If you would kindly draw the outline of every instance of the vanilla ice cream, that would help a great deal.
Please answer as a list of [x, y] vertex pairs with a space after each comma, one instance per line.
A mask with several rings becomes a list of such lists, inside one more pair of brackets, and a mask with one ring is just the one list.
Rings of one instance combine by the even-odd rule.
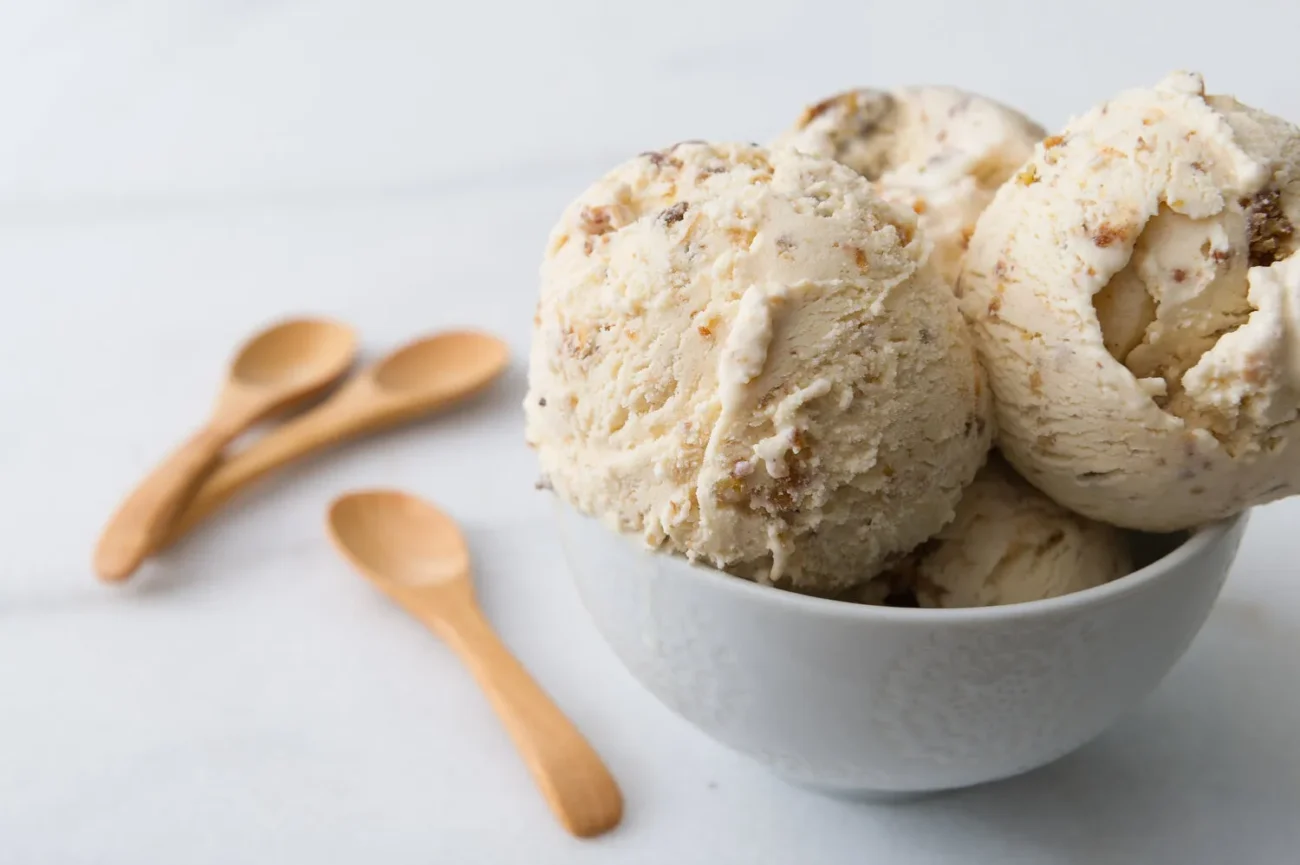
[[879, 201], [864, 178], [832, 160], [751, 146], [692, 142], [644, 154], [614, 169], [571, 204], [553, 229], [543, 265], [525, 409], [527, 440], [537, 451], [545, 480], [566, 503], [646, 542], [763, 582], [825, 593], [865, 581], [949, 522], [963, 490], [984, 460], [992, 429], [986, 424], [987, 392], [954, 296], [923, 259], [913, 218]]
[[1100, 585], [1130, 572], [1132, 563], [1125, 537], [1119, 529], [1081, 517], [1058, 505], [1017, 476], [1001, 459], [992, 458], [967, 490], [957, 508], [956, 519], [920, 548], [899, 571], [911, 585], [921, 606], [951, 608], [999, 605], [1046, 599]]
[[836, 159], [872, 180], [881, 197], [916, 212], [923, 237], [932, 247], [931, 258], [949, 284], [956, 280], [963, 254], [978, 217], [998, 189], [1031, 155], [1034, 145], [1046, 135], [1042, 128], [1015, 110], [991, 100], [950, 87], [911, 87], [888, 92], [870, 89], [849, 90], [807, 108], [796, 124], [773, 144]]
[[1185, 529], [1300, 490], [1300, 258], [1293, 226], [1300, 218], [1300, 129], [1225, 96], [1206, 96], [1200, 76], [1179, 72], [1152, 89], [1130, 91], [1072, 121], [1062, 133], [1045, 139], [1016, 177], [1002, 188], [979, 222], [957, 287], [994, 387], [1001, 449], [1020, 472], [1057, 501], [1087, 516], [1122, 526], [1157, 531]]

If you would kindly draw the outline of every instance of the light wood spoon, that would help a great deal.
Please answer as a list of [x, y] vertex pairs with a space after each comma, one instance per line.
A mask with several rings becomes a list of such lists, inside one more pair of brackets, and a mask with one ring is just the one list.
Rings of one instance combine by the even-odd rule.
[[223, 448], [254, 423], [324, 391], [350, 368], [357, 352], [353, 330], [336, 322], [319, 319], [302, 319], [282, 322], [249, 339], [236, 354], [207, 424], [154, 469], [119, 507], [100, 536], [92, 561], [99, 578], [113, 582], [124, 580], [134, 572], [195, 489], [195, 485], [218, 458]]
[[361, 371], [316, 408], [286, 423], [215, 468], [155, 549], [165, 549], [244, 488], [276, 469], [311, 452], [363, 434], [373, 433], [459, 402], [486, 388], [504, 371], [510, 358], [507, 346], [494, 336], [474, 331], [448, 331], [413, 341]]
[[468, 549], [454, 521], [430, 504], [399, 491], [375, 490], [344, 495], [331, 504], [327, 526], [334, 545], [351, 564], [381, 590], [446, 641], [461, 657], [490, 699], [558, 820], [577, 837], [590, 837], [608, 831], [620, 822], [623, 809], [621, 791], [595, 751], [533, 680], [495, 634], [474, 600]]

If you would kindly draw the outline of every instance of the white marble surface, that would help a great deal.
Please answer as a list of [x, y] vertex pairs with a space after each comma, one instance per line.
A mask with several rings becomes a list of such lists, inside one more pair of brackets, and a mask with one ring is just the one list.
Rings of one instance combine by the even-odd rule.
[[[586, 620], [568, 582], [521, 435], [522, 365], [474, 407], [284, 473], [119, 590], [96, 585], [87, 564], [98, 527], [124, 490], [203, 413], [230, 347], [253, 327], [282, 314], [319, 310], [355, 322], [373, 353], [421, 331], [455, 324], [491, 327], [525, 352], [540, 248], [551, 219], [583, 183], [626, 154], [685, 137], [768, 138], [808, 101], [849, 83], [957, 82], [1022, 106], [1050, 126], [1123, 86], [1152, 81], [1176, 65], [1202, 68], [1212, 87], [1300, 120], [1294, 56], [1269, 41], [1300, 26], [1300, 11], [1272, 2], [1094, 2], [1067, 16], [1040, 3], [480, 3], [200, 0], [0, 3], [0, 688], [0, 863], [41, 863], [751, 863], [1288, 863], [1300, 846], [1300, 579], [1300, 500], [1260, 509], [1218, 609], [1182, 664], [1137, 714], [1081, 752], [1027, 778], [902, 806], [850, 805], [790, 789], [697, 735], [625, 676]], [[579, 844], [556, 829], [480, 696], [446, 650], [364, 586], [326, 549], [321, 508], [334, 492], [361, 484], [400, 484], [439, 500], [467, 526], [484, 601], [504, 637], [606, 756], [627, 792], [627, 822], [611, 837]]]

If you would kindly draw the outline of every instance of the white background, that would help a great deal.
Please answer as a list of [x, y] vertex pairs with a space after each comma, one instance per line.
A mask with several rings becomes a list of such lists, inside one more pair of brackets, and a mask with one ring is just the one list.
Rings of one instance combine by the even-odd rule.
[[[721, 863], [1285, 863], [1300, 849], [1300, 532], [1300, 500], [1259, 510], [1222, 600], [1190, 653], [1146, 706], [1083, 751], [1024, 779], [905, 805], [874, 806], [833, 801], [788, 788], [679, 722], [626, 676], [590, 626], [569, 584], [520, 428], [523, 379], [538, 260], [550, 222], [584, 184], [630, 153], [690, 137], [768, 140], [811, 101], [852, 84], [955, 83], [1019, 106], [1051, 128], [1125, 87], [1151, 83], [1177, 66], [1202, 69], [1211, 88], [1300, 121], [1296, 57], [1285, 40], [1300, 24], [1298, 7], [1261, 2], [1092, 2], [1064, 13], [1048, 3], [477, 2], [6, 0], [0, 13], [0, 863]], [[468, 409], [316, 460], [277, 477], [122, 589], [96, 585], [87, 562], [99, 526], [128, 486], [203, 415], [231, 347], [268, 319], [312, 311], [354, 322], [372, 355], [421, 332], [459, 324], [490, 328], [511, 342], [517, 363], [500, 387]], [[625, 825], [602, 840], [578, 843], [557, 829], [478, 692], [446, 650], [355, 578], [326, 548], [322, 506], [345, 487], [399, 484], [435, 499], [463, 521], [474, 551], [482, 600], [506, 640], [605, 755], [628, 797]]]

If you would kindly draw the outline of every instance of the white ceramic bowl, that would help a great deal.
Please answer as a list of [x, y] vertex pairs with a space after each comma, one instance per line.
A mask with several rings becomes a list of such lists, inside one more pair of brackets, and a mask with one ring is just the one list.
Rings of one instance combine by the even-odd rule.
[[654, 552], [559, 504], [562, 542], [580, 594], [601, 633], [631, 673], [661, 701], [708, 735], [796, 784], [840, 794], [902, 794], [956, 788], [1016, 775], [1055, 760], [1089, 741], [1151, 692], [1181, 656], [1206, 619], [1239, 546], [1247, 515], [1203, 528], [1160, 560], [1111, 584], [1047, 601], [969, 610], [934, 610], [866, 606], [808, 597], [751, 583], [673, 556]]

